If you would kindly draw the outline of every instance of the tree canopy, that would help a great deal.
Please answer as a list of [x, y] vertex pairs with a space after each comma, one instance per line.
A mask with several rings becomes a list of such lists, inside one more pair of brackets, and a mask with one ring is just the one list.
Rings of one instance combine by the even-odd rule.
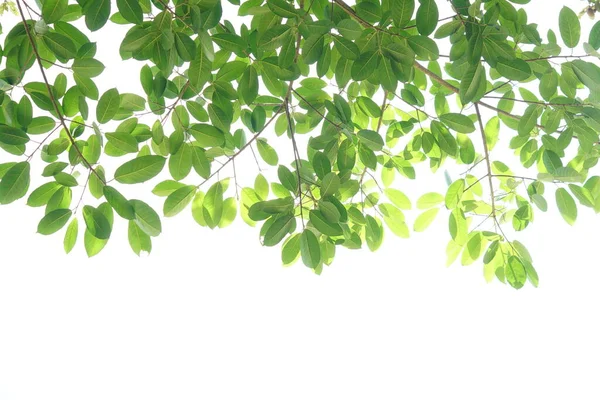
[[[566, 223], [575, 224], [581, 206], [600, 212], [600, 176], [592, 174], [599, 158], [600, 104], [600, 21], [588, 32], [582, 32], [579, 13], [565, 6], [556, 17], [556, 29], [540, 33], [534, 17], [520, 7], [531, 0], [362, 0], [353, 5], [341, 0], [155, 0], [35, 0], [2, 3], [1, 8], [20, 17], [14, 26], [0, 28], [5, 40], [0, 50], [0, 205], [21, 201], [43, 212], [36, 231], [45, 236], [61, 231], [68, 254], [80, 238], [89, 257], [97, 254], [108, 244], [116, 219], [122, 219], [133, 252], [151, 252], [153, 238], [162, 233], [161, 220], [186, 212], [203, 228], [224, 229], [239, 216], [247, 225], [257, 226], [263, 246], [279, 246], [284, 266], [300, 261], [318, 274], [333, 261], [337, 248], [378, 250], [388, 233], [403, 238], [427, 229], [436, 218], [448, 220], [447, 263], [482, 264], [486, 281], [496, 279], [518, 289], [528, 282], [537, 287], [538, 276], [526, 246], [518, 240], [518, 234], [554, 205]], [[112, 45], [123, 61], [139, 68], [138, 93], [124, 93], [115, 87], [100, 93], [97, 83], [105, 79], [105, 61], [96, 54], [98, 44], [89, 40], [90, 32], [106, 32], [106, 41], [115, 23], [129, 30]], [[415, 193], [405, 187], [441, 170], [446, 172], [447, 187]], [[243, 170], [256, 169], [254, 182], [239, 182], [235, 164], [242, 152], [254, 156]], [[130, 185], [140, 185], [135, 194], [149, 196], [143, 200], [124, 196]], [[150, 205], [156, 196], [164, 198], [161, 211]], [[590, 1], [584, 12], [593, 15], [597, 1]], [[502, 149], [510, 158], [496, 157]]]

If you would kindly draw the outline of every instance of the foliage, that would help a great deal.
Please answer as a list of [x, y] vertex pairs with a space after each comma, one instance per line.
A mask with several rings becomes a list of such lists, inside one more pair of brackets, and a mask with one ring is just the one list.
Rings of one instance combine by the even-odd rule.
[[[4, 159], [0, 166], [0, 204], [26, 199], [28, 206], [45, 208], [37, 231], [47, 236], [63, 230], [65, 252], [71, 252], [80, 236], [89, 257], [101, 251], [110, 239], [115, 219], [125, 219], [130, 246], [136, 254], [151, 251], [152, 238], [162, 234], [161, 215], [146, 202], [122, 195], [127, 185], [150, 184], [154, 195], [164, 197], [163, 217], [189, 212], [197, 223], [210, 229], [224, 229], [239, 215], [249, 226], [259, 225], [263, 246], [280, 246], [284, 266], [300, 260], [317, 273], [333, 261], [337, 248], [378, 250], [386, 231], [402, 238], [427, 229], [436, 219], [447, 219], [450, 238], [447, 248], [448, 265], [459, 259], [464, 266], [482, 260], [485, 278], [509, 283], [514, 289], [539, 280], [525, 245], [508, 237], [526, 228], [554, 202], [566, 223], [575, 224], [580, 206], [600, 212], [600, 177], [590, 174], [599, 157], [600, 101], [600, 69], [594, 60], [600, 47], [600, 25], [596, 24], [589, 34], [582, 32], [578, 14], [565, 6], [558, 17], [557, 32], [549, 31], [544, 38], [521, 6], [530, 0], [451, 0], [453, 14], [444, 16], [435, 0], [363, 0], [352, 6], [341, 0], [228, 0], [240, 16], [235, 25], [219, 0], [76, 0], [41, 0], [33, 4], [15, 1], [21, 21], [6, 32], [0, 55], [3, 64], [0, 74], [0, 145]], [[110, 29], [112, 23], [130, 28], [117, 47], [122, 60], [141, 61], [139, 93], [122, 93], [116, 87], [101, 93], [96, 84], [106, 68], [87, 34]], [[413, 201], [402, 191], [407, 182], [449, 166], [463, 170], [441, 194], [429, 190]], [[240, 187], [235, 171], [237, 157], [249, 149], [271, 167], [249, 187]], [[495, 156], [501, 144], [513, 151], [517, 164], [510, 167]], [[419, 210], [412, 225], [404, 214], [414, 206]], [[31, 177], [41, 175], [43, 182], [34, 189]], [[275, 145], [276, 136], [287, 138], [286, 145]], [[123, 157], [117, 168], [111, 169], [111, 160]], [[573, 55], [582, 42], [585, 54]], [[32, 163], [35, 155], [45, 164]], [[219, 176], [230, 172], [233, 179]]]

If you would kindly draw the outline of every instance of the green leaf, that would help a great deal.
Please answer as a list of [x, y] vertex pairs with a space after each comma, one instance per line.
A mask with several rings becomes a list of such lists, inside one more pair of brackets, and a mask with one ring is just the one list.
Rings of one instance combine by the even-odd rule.
[[410, 210], [412, 207], [411, 201], [404, 193], [399, 190], [391, 188], [385, 188], [384, 192], [390, 201], [397, 207], [402, 210]]
[[99, 123], [103, 124], [109, 122], [117, 113], [119, 109], [120, 103], [120, 98], [118, 90], [114, 88], [105, 92], [100, 98], [97, 105], [96, 112], [96, 119]]
[[52, 211], [44, 216], [38, 225], [37, 232], [43, 235], [50, 235], [58, 231], [63, 227], [64, 227], [72, 215], [72, 211], [68, 209], [58, 209]]
[[573, 225], [577, 218], [577, 207], [575, 202], [572, 196], [568, 192], [565, 188], [560, 188], [555, 191], [556, 202], [560, 213], [563, 218], [569, 225]]
[[185, 178], [190, 172], [192, 167], [193, 161], [193, 156], [191, 146], [187, 143], [183, 143], [180, 147], [178, 151], [169, 158], [169, 171], [172, 177], [176, 180], [180, 180]]
[[56, 182], [48, 182], [43, 184], [32, 192], [29, 196], [27, 200], [27, 205], [33, 207], [40, 207], [46, 205], [52, 196], [61, 186]]
[[336, 173], [330, 172], [323, 177], [321, 187], [321, 196], [324, 197], [328, 196], [333, 195], [339, 190], [340, 184], [340, 180]]
[[83, 7], [83, 13], [85, 16], [85, 22], [87, 27], [92, 31], [96, 31], [103, 27], [106, 23], [110, 15], [111, 7], [111, 0], [89, 0], [91, 1], [86, 1]]
[[281, 242], [286, 235], [297, 225], [295, 219], [292, 215], [286, 214], [288, 215], [284, 215], [273, 217], [274, 219], [265, 233], [263, 241], [263, 245], [271, 247], [276, 245]]
[[246, 68], [238, 86], [238, 90], [245, 104], [252, 104], [258, 95], [259, 87], [258, 75], [254, 66], [251, 65]]
[[139, 0], [117, 0], [116, 2], [119, 12], [123, 17], [125, 19], [131, 23], [138, 25], [142, 23], [143, 19], [143, 12]]
[[3, 143], [7, 145], [21, 145], [25, 144], [29, 141], [29, 137], [27, 135], [23, 130], [6, 125], [0, 123], [0, 143]]
[[354, 61], [352, 65], [351, 74], [352, 79], [356, 81], [361, 81], [366, 79], [370, 77], [378, 67], [380, 61], [380, 57], [379, 53], [372, 51], [368, 51], [361, 54], [358, 59]]
[[376, 218], [366, 214], [366, 221], [365, 236], [369, 250], [373, 252], [379, 249], [383, 241], [383, 236], [384, 234], [383, 227], [380, 220]]
[[218, 128], [208, 124], [201, 123], [192, 125], [189, 130], [191, 135], [193, 136], [199, 146], [203, 148], [216, 147], [222, 146], [225, 141], [225, 136], [223, 132]]
[[420, 0], [420, 5], [417, 10], [416, 17], [416, 21], [417, 29], [421, 35], [427, 36], [431, 34], [435, 29], [437, 25], [439, 17], [439, 11], [435, 0]]
[[165, 164], [166, 160], [163, 156], [152, 155], [142, 156], [129, 161], [120, 166], [115, 172], [115, 178], [119, 183], [128, 184], [134, 184], [147, 181], [158, 175], [162, 170]]
[[341, 36], [334, 35], [333, 38], [335, 45], [335, 47], [342, 56], [350, 60], [356, 60], [360, 55], [360, 51], [357, 45], [353, 42]]
[[182, 211], [191, 202], [195, 195], [196, 191], [196, 187], [192, 185], [188, 185], [180, 188], [175, 191], [168, 196], [164, 204], [163, 212], [166, 217], [171, 217], [176, 215]]
[[265, 139], [260, 138], [255, 141], [260, 155], [263, 160], [269, 165], [273, 166], [277, 165], [279, 160], [277, 153], [274, 148], [269, 145]]
[[432, 192], [422, 195], [417, 201], [417, 208], [424, 210], [436, 207], [444, 202], [444, 196], [438, 193]]
[[0, 183], [0, 204], [9, 204], [26, 195], [30, 182], [30, 166], [29, 162], [25, 161], [24, 162], [20, 162], [12, 166], [4, 175]]
[[288, 266], [292, 264], [297, 260], [300, 255], [300, 246], [301, 234], [295, 233], [287, 238], [282, 247], [282, 262], [284, 266]]
[[399, 28], [404, 28], [411, 20], [414, 12], [415, 6], [415, 0], [390, 0], [390, 9], [392, 13], [392, 18], [395, 26]]
[[449, 128], [457, 132], [464, 133], [471, 133], [475, 131], [475, 124], [470, 118], [465, 115], [456, 113], [448, 113], [440, 116], [439, 119], [443, 123]]
[[275, 14], [281, 17], [286, 18], [294, 18], [298, 16], [295, 9], [291, 4], [284, 0], [267, 0], [267, 5], [270, 10]]
[[109, 238], [111, 233], [112, 228], [110, 223], [103, 213], [98, 209], [88, 205], [83, 207], [83, 216], [88, 232], [96, 238], [104, 240]]
[[559, 14], [559, 28], [561, 36], [565, 44], [569, 48], [575, 48], [578, 44], [580, 40], [581, 32], [581, 25], [576, 13], [571, 9], [565, 6], [561, 10]]
[[107, 201], [116, 212], [120, 216], [125, 219], [130, 220], [135, 219], [135, 212], [133, 207], [127, 199], [119, 192], [114, 188], [107, 185], [103, 187], [103, 193]]
[[528, 63], [521, 59], [509, 59], [500, 58], [497, 62], [495, 67], [498, 72], [503, 76], [508, 79], [518, 81], [522, 81], [526, 80], [531, 77], [532, 71]]
[[202, 213], [207, 225], [211, 230], [218, 226], [223, 214], [223, 186], [221, 182], [217, 182], [211, 186], [204, 197], [202, 205]]
[[507, 263], [506, 262], [505, 271], [506, 279], [513, 288], [518, 289], [523, 287], [527, 279], [527, 273], [524, 265], [520, 258], [514, 256], [510, 256]]
[[599, 90], [600, 90], [600, 67], [599, 67], [592, 63], [580, 60], [576, 60], [571, 63], [573, 71], [579, 80], [588, 88], [593, 92]]
[[74, 247], [76, 243], [78, 235], [78, 221], [75, 217], [68, 226], [65, 235], [63, 242], [63, 247], [66, 254], [70, 253]]
[[125, 153], [134, 153], [138, 151], [138, 143], [135, 137], [128, 133], [122, 132], [116, 132], [112, 133], [107, 133], [106, 137], [110, 143], [118, 149]]
[[315, 234], [309, 229], [305, 229], [300, 236], [300, 251], [302, 260], [305, 265], [310, 268], [314, 269], [318, 266], [321, 261], [321, 255], [319, 242]]
[[154, 209], [144, 202], [136, 199], [133, 199], [129, 201], [133, 208], [135, 213], [135, 217], [134, 222], [147, 234], [153, 237], [157, 236], [161, 233], [162, 227], [159, 215], [154, 211]]
[[376, 131], [365, 129], [361, 129], [357, 134], [359, 139], [363, 145], [370, 149], [374, 151], [382, 151], [384, 144], [383, 138]]
[[67, 10], [68, 0], [43, 0], [41, 11], [44, 22], [50, 24], [60, 20]]
[[460, 99], [462, 104], [466, 104], [472, 102], [477, 101], [481, 98], [480, 93], [482, 86], [484, 89], [486, 80], [485, 69], [479, 61], [477, 64], [473, 65], [467, 70], [462, 79], [459, 90]]
[[76, 59], [73, 63], [71, 67], [74, 73], [80, 76], [90, 78], [96, 77], [100, 75], [104, 71], [105, 67], [101, 62], [92, 58], [83, 58], [81, 59]]
[[57, 57], [65, 59], [72, 59], [76, 57], [77, 48], [72, 40], [68, 37], [64, 35], [54, 32], [47, 32], [42, 38], [44, 43]]
[[432, 208], [422, 213], [416, 218], [413, 229], [417, 232], [421, 232], [427, 229], [432, 222], [433, 222], [439, 211], [439, 208]]
[[138, 224], [133, 221], [129, 221], [128, 228], [128, 239], [130, 246], [135, 254], [140, 255], [142, 251], [150, 253], [152, 248], [151, 237], [147, 233], [142, 230]]

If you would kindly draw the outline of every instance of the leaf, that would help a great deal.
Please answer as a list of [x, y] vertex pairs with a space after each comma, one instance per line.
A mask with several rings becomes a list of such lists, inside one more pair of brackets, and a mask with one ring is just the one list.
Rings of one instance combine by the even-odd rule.
[[321, 187], [321, 196], [324, 197], [329, 196], [335, 194], [339, 190], [340, 184], [340, 180], [338, 176], [334, 172], [330, 172], [323, 177]]
[[373, 252], [379, 249], [383, 241], [383, 237], [384, 233], [383, 231], [383, 227], [379, 219], [366, 214], [366, 221], [365, 236], [369, 250]]
[[30, 166], [29, 162], [25, 161], [24, 162], [20, 162], [12, 166], [4, 175], [0, 183], [0, 204], [9, 204], [26, 195], [30, 182]]
[[461, 179], [453, 182], [449, 187], [446, 193], [445, 198], [445, 205], [447, 209], [452, 210], [457, 206], [461, 199], [464, 192], [465, 186], [465, 179]]
[[63, 247], [66, 254], [70, 253], [74, 247], [76, 243], [78, 235], [78, 221], [75, 217], [71, 222], [67, 228], [63, 242]]
[[139, 0], [117, 0], [116, 2], [119, 12], [123, 17], [126, 20], [131, 23], [138, 25], [142, 23], [143, 19], [143, 12]]
[[357, 45], [353, 42], [341, 36], [334, 35], [333, 38], [335, 45], [335, 47], [342, 56], [350, 60], [356, 60], [360, 55], [360, 51]]
[[311, 230], [305, 229], [300, 236], [300, 252], [303, 263], [308, 267], [314, 269], [318, 266], [321, 261], [320, 245], [316, 236]]
[[269, 165], [274, 166], [278, 164], [278, 156], [274, 148], [269, 145], [265, 139], [261, 138], [256, 140], [258, 151], [262, 159]]
[[159, 215], [154, 211], [154, 209], [144, 202], [136, 199], [131, 199], [130, 203], [133, 207], [135, 213], [135, 217], [134, 222], [147, 234], [153, 237], [157, 236], [161, 233], [162, 227]]
[[223, 214], [223, 186], [221, 182], [217, 182], [211, 186], [204, 197], [202, 205], [202, 213], [207, 225], [211, 230], [218, 226]]
[[135, 219], [135, 212], [133, 207], [129, 201], [119, 192], [114, 188], [107, 185], [103, 187], [103, 194], [107, 201], [116, 212], [120, 216], [125, 219], [130, 220]]
[[298, 16], [295, 9], [291, 4], [284, 0], [267, 0], [267, 5], [270, 10], [275, 14], [281, 17], [286, 18], [294, 18]]
[[480, 96], [479, 95], [481, 88], [485, 86], [486, 78], [485, 73], [485, 69], [479, 61], [477, 64], [471, 66], [466, 72], [463, 77], [460, 85], [459, 92], [461, 103], [465, 104], [479, 100]]
[[579, 80], [587, 87], [592, 91], [600, 90], [600, 67], [599, 67], [592, 63], [580, 60], [576, 60], [571, 63], [573, 71]]
[[417, 208], [424, 210], [436, 207], [444, 202], [444, 196], [438, 193], [432, 192], [422, 195], [417, 201]]
[[439, 208], [432, 208], [422, 213], [416, 218], [413, 229], [417, 232], [421, 232], [427, 229], [427, 228], [433, 222], [439, 211]]
[[254, 66], [249, 65], [244, 72], [240, 81], [238, 88], [238, 90], [245, 104], [252, 104], [258, 95], [259, 87], [258, 75]]
[[574, 225], [577, 218], [577, 207], [575, 202], [572, 196], [568, 192], [565, 188], [560, 188], [555, 191], [556, 202], [560, 213], [564, 220], [570, 225]]
[[581, 25], [576, 13], [571, 9], [565, 6], [561, 10], [559, 14], [559, 30], [564, 43], [569, 48], [575, 48], [578, 44], [580, 40], [581, 32]]
[[92, 31], [96, 31], [103, 27], [106, 23], [110, 15], [111, 7], [111, 0], [89, 0], [91, 1], [86, 1], [83, 7], [83, 13], [85, 16], [85, 22], [87, 27]]
[[384, 192], [390, 201], [397, 207], [402, 210], [410, 210], [412, 207], [411, 201], [404, 193], [399, 190], [391, 188], [385, 188]]
[[101, 211], [91, 206], [87, 205], [83, 207], [83, 216], [88, 232], [96, 238], [104, 240], [109, 238], [111, 233], [112, 227], [108, 220]]
[[67, 10], [68, 0], [45, 0], [42, 4], [41, 10], [43, 19], [46, 24], [50, 24], [60, 20]]
[[185, 178], [190, 172], [192, 167], [193, 161], [193, 156], [191, 146], [187, 143], [183, 143], [177, 152], [169, 158], [169, 171], [172, 177], [176, 180], [180, 180]]
[[527, 277], [527, 273], [524, 265], [520, 258], [514, 256], [510, 256], [507, 263], [506, 262], [505, 271], [506, 279], [513, 288], [518, 289], [522, 288], [526, 281]]
[[295, 219], [292, 215], [286, 214], [288, 215], [282, 215], [277, 217], [273, 217], [274, 219], [265, 233], [263, 241], [264, 245], [269, 247], [274, 246], [281, 242], [285, 236], [289, 233], [291, 229], [295, 227], [296, 223]]
[[76, 55], [77, 49], [73, 41], [68, 37], [62, 34], [54, 32], [47, 32], [42, 38], [44, 43], [57, 57], [65, 59], [73, 59]]
[[439, 11], [435, 0], [420, 0], [420, 5], [417, 10], [416, 17], [416, 21], [417, 29], [421, 35], [427, 36], [431, 34], [435, 29], [437, 25], [439, 17]]
[[497, 62], [495, 67], [498, 72], [503, 76], [508, 79], [518, 81], [522, 81], [526, 80], [531, 77], [532, 71], [529, 65], [526, 61], [517, 58], [509, 60], [503, 58], [499, 58]]
[[214, 147], [218, 147], [223, 145], [225, 141], [225, 136], [223, 132], [218, 128], [208, 124], [201, 123], [192, 125], [189, 129], [190, 133], [194, 138], [197, 142], [200, 147], [205, 148]]
[[449, 128], [457, 132], [464, 133], [471, 133], [475, 131], [475, 125], [473, 121], [468, 117], [462, 114], [454, 113], [448, 113], [440, 116], [439, 119], [443, 123]]
[[176, 215], [182, 211], [191, 202], [195, 195], [196, 191], [196, 187], [192, 185], [188, 185], [180, 188], [175, 191], [168, 196], [164, 204], [163, 212], [166, 217], [171, 217]]
[[284, 243], [282, 247], [282, 262], [284, 266], [288, 266], [295, 262], [298, 258], [300, 254], [300, 246], [301, 234], [296, 233], [288, 237]]
[[380, 55], [376, 52], [372, 51], [368, 51], [361, 54], [358, 59], [354, 61], [352, 65], [351, 74], [352, 79], [356, 81], [361, 81], [366, 79], [370, 77], [378, 67], [380, 60]]
[[382, 151], [384, 144], [383, 138], [376, 131], [365, 129], [361, 129], [357, 134], [360, 141], [368, 148], [374, 151]]
[[84, 58], [82, 59], [76, 59], [73, 63], [71, 67], [74, 73], [80, 76], [90, 78], [96, 77], [100, 75], [104, 71], [105, 67], [101, 62], [92, 58]]
[[142, 251], [150, 253], [152, 248], [151, 237], [140, 228], [140, 226], [133, 221], [129, 221], [128, 228], [128, 239], [130, 246], [136, 255], [140, 256]]
[[0, 143], [3, 143], [7, 145], [21, 145], [25, 144], [29, 141], [29, 137], [27, 135], [23, 130], [6, 125], [0, 123]]
[[128, 133], [122, 132], [116, 132], [112, 133], [107, 133], [106, 137], [110, 143], [118, 149], [125, 153], [134, 153], [138, 151], [138, 143], [135, 137]]
[[30, 194], [27, 201], [27, 205], [33, 207], [40, 207], [46, 205], [54, 193], [61, 187], [58, 183], [54, 182], [47, 182], [36, 189]]
[[72, 215], [72, 211], [68, 209], [58, 209], [52, 211], [44, 216], [38, 225], [37, 232], [43, 235], [49, 235], [54, 233], [61, 229], [65, 225]]
[[119, 183], [128, 184], [134, 184], [147, 181], [158, 175], [162, 170], [165, 164], [166, 160], [163, 156], [152, 155], [142, 156], [129, 161], [118, 167], [115, 173], [115, 178]]
[[97, 105], [96, 112], [96, 119], [99, 123], [103, 124], [109, 122], [117, 113], [119, 109], [120, 103], [120, 98], [118, 90], [114, 88], [105, 92], [100, 98]]
[[390, 7], [392, 14], [392, 18], [395, 26], [399, 28], [404, 28], [411, 20], [414, 12], [415, 6], [415, 0], [390, 0]]

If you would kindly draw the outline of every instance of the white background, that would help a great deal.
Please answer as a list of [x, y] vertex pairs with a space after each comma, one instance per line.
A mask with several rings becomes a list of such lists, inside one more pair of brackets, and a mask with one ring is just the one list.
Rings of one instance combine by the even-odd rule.
[[[62, 253], [62, 234], [46, 238], [34, 233], [42, 211], [28, 208], [21, 202], [0, 208], [0, 400], [64, 399], [129, 399], [417, 399], [457, 398], [464, 399], [600, 399], [600, 365], [598, 219], [591, 211], [581, 209], [576, 227], [568, 227], [553, 208], [517, 238], [528, 245], [541, 278], [538, 290], [528, 285], [519, 292], [499, 283], [485, 284], [481, 265], [445, 267], [446, 216], [440, 217], [428, 231], [403, 241], [388, 234], [381, 251], [339, 251], [335, 263], [318, 277], [299, 263], [289, 269], [280, 267], [279, 249], [260, 248], [257, 230], [238, 222], [224, 231], [210, 231], [195, 224], [188, 210], [176, 218], [163, 220], [164, 230], [149, 257], [138, 258], [129, 250], [123, 225], [117, 225], [108, 246], [100, 255], [88, 260], [80, 243], [69, 257]], [[579, 11], [585, 2], [533, 0], [528, 8], [544, 36], [548, 26], [557, 26], [558, 12], [564, 3]], [[113, 64], [107, 65], [106, 85], [123, 87], [138, 78], [125, 75], [123, 65], [109, 45]], [[437, 186], [410, 193], [413, 198], [426, 191], [443, 190], [443, 180], [430, 181]], [[583, 19], [584, 41], [593, 22]], [[143, 199], [151, 196], [147, 187], [136, 194]]]

